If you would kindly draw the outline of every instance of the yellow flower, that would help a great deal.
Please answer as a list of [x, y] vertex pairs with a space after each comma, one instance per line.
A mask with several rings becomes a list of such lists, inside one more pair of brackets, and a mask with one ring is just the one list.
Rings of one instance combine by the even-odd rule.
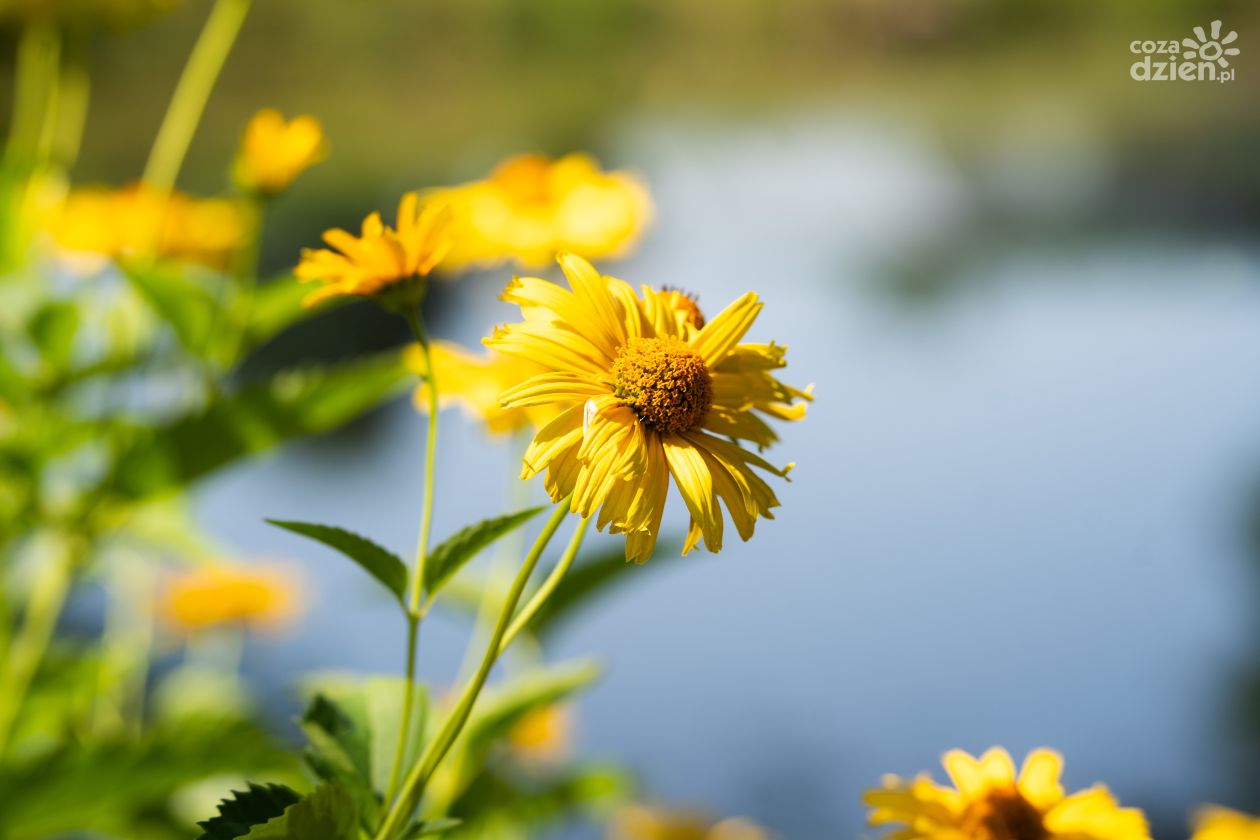
[[302, 281], [319, 281], [326, 285], [306, 297], [305, 305], [310, 306], [334, 296], [378, 296], [404, 303], [415, 303], [423, 293], [423, 280], [448, 253], [452, 245], [449, 209], [431, 201], [422, 207], [416, 193], [408, 193], [400, 200], [396, 229], [384, 225], [379, 213], [372, 213], [362, 223], [361, 235], [357, 237], [342, 229], [332, 229], [325, 232], [323, 238], [333, 249], [305, 249], [295, 272]]
[[455, 269], [472, 265], [489, 266], [511, 259], [531, 268], [544, 265], [562, 251], [572, 251], [590, 259], [620, 256], [632, 248], [651, 218], [652, 210], [647, 190], [638, 179], [626, 172], [604, 172], [592, 157], [572, 153], [556, 160], [533, 154], [513, 157], [500, 164], [487, 179], [432, 191], [432, 196], [453, 206], [459, 239], [445, 267]]
[[567, 758], [572, 753], [574, 723], [571, 709], [567, 705], [557, 703], [541, 707], [528, 713], [512, 727], [507, 736], [508, 743], [517, 757], [530, 764], [551, 764]]
[[667, 811], [639, 805], [632, 805], [621, 809], [614, 817], [609, 826], [608, 840], [770, 840], [770, 834], [763, 828], [747, 820], [740, 818], [729, 819], [713, 824], [704, 814], [690, 811]]
[[754, 293], [744, 295], [707, 323], [687, 296], [643, 288], [639, 297], [627, 283], [601, 275], [584, 259], [565, 253], [559, 259], [572, 291], [536, 278], [514, 278], [502, 299], [520, 305], [525, 321], [500, 328], [484, 342], [493, 349], [543, 365], [546, 370], [502, 394], [503, 408], [549, 407], [553, 418], [538, 432], [525, 455], [524, 479], [545, 471], [546, 490], [556, 502], [572, 493], [571, 510], [586, 518], [598, 512], [597, 527], [627, 535], [626, 558], [640, 563], [652, 556], [672, 476], [692, 517], [683, 552], [688, 553], [702, 538], [709, 551], [721, 550], [724, 518], [718, 502], [724, 503], [742, 540], [750, 539], [758, 516], [770, 517], [779, 500], [753, 467], [785, 478], [790, 467], [779, 469], [737, 443], [742, 439], [764, 449], [778, 438], [761, 415], [794, 421], [803, 417], [810, 393], [781, 384], [770, 372], [785, 365], [785, 346], [740, 343], [763, 306]]
[[142, 185], [134, 185], [122, 188], [90, 187], [72, 190], [52, 222], [52, 238], [66, 251], [124, 260], [152, 250], [157, 256], [168, 259], [198, 263], [221, 268], [227, 266], [233, 254], [242, 247], [248, 234], [243, 210], [237, 203], [223, 199], [201, 199], [178, 193], [166, 195]]
[[896, 826], [885, 836], [890, 840], [1104, 840], [1149, 840], [1148, 824], [1140, 809], [1120, 807], [1106, 787], [1099, 785], [1068, 795], [1061, 784], [1062, 756], [1046, 748], [1031, 751], [1017, 777], [1011, 756], [1002, 748], [992, 748], [978, 759], [956, 749], [947, 753], [942, 761], [954, 787], [938, 785], [926, 774], [911, 781], [887, 775], [882, 788], [867, 791], [863, 799], [873, 809], [868, 819], [873, 826]]
[[1202, 809], [1195, 815], [1193, 840], [1260, 840], [1260, 819], [1240, 812], [1218, 806], [1209, 806]]
[[281, 113], [273, 109], [264, 109], [255, 114], [246, 127], [234, 166], [234, 176], [237, 183], [243, 190], [269, 196], [282, 192], [306, 169], [324, 159], [327, 153], [327, 145], [320, 123], [312, 117], [303, 115], [286, 122]]
[[[477, 355], [452, 342], [434, 341], [430, 349], [441, 407], [457, 405], [475, 419], [484, 422], [490, 434], [506, 434], [545, 424], [551, 417], [551, 411], [539, 406], [505, 409], [499, 405], [502, 392], [544, 371], [544, 367], [528, 360], [495, 353]], [[407, 365], [422, 376], [426, 373], [422, 352], [419, 345], [411, 345], [404, 354]], [[427, 385], [421, 384], [414, 393], [414, 406], [423, 413], [428, 411]]]
[[277, 627], [295, 616], [299, 609], [300, 597], [296, 581], [288, 570], [275, 566], [241, 567], [224, 565], [188, 570], [173, 577], [166, 586], [162, 596], [161, 613], [170, 625], [187, 633], [191, 633], [226, 624], [247, 624], [257, 628]]

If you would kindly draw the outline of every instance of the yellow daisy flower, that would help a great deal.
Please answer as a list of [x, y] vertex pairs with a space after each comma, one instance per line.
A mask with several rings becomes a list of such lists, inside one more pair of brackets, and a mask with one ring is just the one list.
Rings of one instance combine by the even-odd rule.
[[297, 582], [289, 570], [274, 566], [241, 567], [224, 565], [188, 570], [175, 575], [168, 581], [162, 594], [160, 612], [169, 625], [186, 633], [193, 633], [228, 624], [246, 624], [258, 629], [274, 628], [292, 619], [299, 611], [300, 597]]
[[771, 835], [763, 828], [745, 819], [733, 818], [714, 823], [703, 814], [691, 811], [670, 811], [639, 805], [631, 805], [618, 810], [609, 825], [608, 840], [770, 840]]
[[1148, 824], [1140, 809], [1121, 807], [1105, 786], [1099, 785], [1068, 795], [1061, 784], [1062, 756], [1046, 748], [1031, 751], [1017, 777], [1009, 752], [995, 747], [977, 759], [958, 749], [946, 753], [942, 762], [954, 786], [937, 785], [926, 773], [910, 781], [891, 775], [884, 778], [882, 788], [867, 791], [863, 799], [872, 809], [869, 820], [873, 826], [894, 826], [885, 836], [887, 840], [1058, 840], [1149, 840]]
[[515, 156], [501, 163], [487, 179], [432, 191], [431, 196], [452, 205], [459, 240], [446, 265], [450, 268], [493, 265], [509, 259], [533, 268], [546, 264], [560, 252], [569, 250], [591, 259], [620, 256], [632, 248], [652, 216], [650, 197], [642, 182], [627, 172], [602, 172], [597, 161], [587, 155], [572, 154], [553, 160], [537, 154]]
[[[506, 409], [500, 406], [500, 397], [503, 392], [545, 371], [544, 367], [529, 360], [496, 353], [475, 354], [453, 342], [433, 341], [430, 349], [441, 407], [456, 405], [464, 409], [471, 417], [484, 423], [491, 434], [511, 434], [523, 429], [540, 427], [552, 417], [548, 408], [537, 406]], [[412, 344], [405, 352], [405, 361], [409, 368], [423, 376], [426, 372], [423, 355], [419, 345]], [[413, 401], [416, 408], [424, 414], [428, 411], [427, 384], [422, 384], [415, 390]]]
[[652, 556], [672, 476], [692, 517], [683, 552], [688, 553], [701, 540], [714, 553], [722, 547], [724, 518], [718, 502], [724, 503], [742, 540], [751, 538], [757, 517], [771, 518], [779, 500], [754, 468], [785, 478], [791, 466], [780, 469], [737, 443], [744, 440], [762, 449], [778, 439], [761, 415], [792, 421], [802, 418], [811, 393], [783, 385], [770, 372], [785, 365], [785, 346], [740, 343], [763, 306], [754, 293], [744, 295], [707, 323], [687, 296], [643, 287], [638, 296], [626, 282], [603, 276], [583, 258], [565, 253], [559, 259], [572, 291], [537, 278], [514, 278], [502, 298], [520, 306], [525, 321], [498, 328], [485, 342], [491, 349], [544, 365], [546, 370], [502, 394], [503, 408], [548, 407], [553, 418], [537, 433], [525, 456], [523, 478], [545, 472], [546, 489], [556, 502], [572, 494], [572, 511], [586, 518], [598, 513], [597, 528], [627, 534], [626, 559], [642, 563]]
[[1209, 806], [1200, 810], [1195, 816], [1192, 840], [1260, 840], [1260, 819], [1247, 814], [1218, 806]]
[[432, 201], [421, 205], [416, 193], [407, 193], [400, 201], [395, 229], [383, 224], [379, 213], [371, 213], [362, 224], [361, 235], [357, 237], [342, 229], [330, 229], [322, 237], [333, 249], [305, 249], [295, 273], [300, 280], [321, 282], [326, 285], [306, 297], [307, 307], [334, 296], [379, 296], [384, 302], [412, 305], [418, 302], [424, 291], [423, 280], [451, 249], [449, 209]]
[[242, 207], [231, 200], [195, 198], [181, 193], [164, 194], [140, 184], [121, 188], [89, 187], [72, 190], [51, 222], [53, 240], [67, 252], [123, 260], [151, 251], [161, 258], [198, 263], [220, 268], [226, 267], [248, 237], [246, 220]]
[[507, 741], [514, 754], [528, 764], [553, 764], [568, 758], [572, 752], [575, 727], [571, 708], [564, 704], [557, 703], [541, 707], [528, 713], [509, 730]]
[[273, 109], [264, 109], [255, 114], [246, 127], [234, 166], [234, 177], [238, 185], [246, 191], [268, 196], [282, 192], [306, 169], [324, 159], [327, 154], [327, 145], [320, 123], [312, 117], [303, 115], [287, 122], [280, 112]]

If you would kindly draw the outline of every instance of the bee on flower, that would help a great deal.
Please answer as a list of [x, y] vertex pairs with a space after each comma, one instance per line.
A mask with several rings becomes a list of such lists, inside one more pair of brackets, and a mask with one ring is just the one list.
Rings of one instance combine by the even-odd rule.
[[328, 146], [320, 123], [313, 117], [304, 115], [288, 120], [276, 109], [264, 109], [255, 114], [247, 124], [233, 168], [234, 181], [243, 191], [265, 197], [277, 195], [287, 189], [298, 176], [327, 156]]
[[1192, 840], [1260, 840], [1260, 817], [1255, 817], [1241, 812], [1218, 806], [1207, 806], [1196, 814], [1193, 821], [1194, 829]]
[[162, 590], [159, 612], [168, 625], [186, 634], [195, 634], [215, 627], [235, 625], [263, 630], [278, 628], [295, 618], [301, 607], [300, 584], [290, 570], [277, 566], [249, 566], [217, 565], [186, 570], [171, 576]]
[[1144, 814], [1138, 809], [1121, 807], [1105, 786], [1098, 785], [1067, 795], [1060, 779], [1063, 761], [1059, 753], [1046, 749], [1033, 750], [1026, 758], [1018, 775], [1008, 751], [995, 747], [977, 759], [958, 749], [946, 753], [942, 761], [953, 786], [937, 784], [926, 774], [909, 781], [893, 775], [885, 776], [882, 787], [865, 792], [864, 801], [871, 807], [870, 824], [893, 829], [885, 836], [891, 840], [1149, 840], [1149, 828]]
[[619, 810], [611, 820], [607, 836], [609, 840], [770, 840], [771, 836], [764, 828], [744, 818], [733, 818], [714, 823], [703, 813], [688, 811], [674, 811], [652, 808], [642, 805], [630, 805]]
[[597, 161], [587, 155], [571, 154], [554, 160], [541, 155], [530, 154], [511, 157], [495, 168], [487, 179], [431, 191], [429, 197], [449, 204], [454, 212], [457, 243], [444, 266], [455, 271], [469, 266], [491, 266], [510, 260], [532, 269], [549, 263], [559, 252], [572, 251], [593, 260], [622, 256], [632, 248], [651, 219], [652, 207], [647, 189], [638, 178], [626, 172], [601, 170]]
[[800, 420], [812, 393], [781, 383], [772, 373], [785, 365], [785, 346], [742, 342], [763, 306], [756, 294], [748, 293], [707, 321], [692, 298], [679, 293], [642, 287], [637, 294], [628, 283], [601, 275], [587, 260], [568, 254], [559, 257], [570, 290], [537, 278], [515, 278], [502, 298], [520, 306], [524, 321], [500, 327], [485, 342], [492, 350], [540, 364], [545, 370], [503, 393], [500, 403], [504, 409], [547, 407], [552, 418], [538, 431], [524, 457], [524, 479], [544, 472], [546, 489], [554, 502], [571, 496], [571, 510], [583, 517], [597, 516], [597, 527], [626, 536], [626, 559], [641, 563], [650, 558], [656, 543], [672, 478], [692, 518], [682, 553], [686, 554], [702, 540], [709, 551], [720, 551], [724, 535], [723, 504], [742, 540], [750, 539], [758, 517], [770, 518], [779, 501], [759, 471], [785, 478], [792, 465], [776, 467], [744, 444], [764, 449], [779, 439], [765, 419]]
[[408, 193], [400, 200], [395, 227], [385, 226], [379, 213], [372, 213], [363, 221], [359, 237], [339, 228], [326, 231], [323, 236], [330, 249], [305, 249], [295, 272], [300, 281], [324, 284], [306, 298], [305, 303], [309, 307], [334, 296], [355, 296], [375, 297], [387, 306], [414, 306], [423, 297], [426, 277], [448, 255], [453, 243], [450, 231], [451, 213], [446, 206], [431, 201], [422, 203], [416, 193]]

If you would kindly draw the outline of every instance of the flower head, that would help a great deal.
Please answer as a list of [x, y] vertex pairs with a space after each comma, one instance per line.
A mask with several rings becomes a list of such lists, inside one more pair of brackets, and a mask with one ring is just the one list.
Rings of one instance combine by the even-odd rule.
[[745, 819], [733, 818], [714, 823], [702, 813], [690, 811], [671, 811], [638, 805], [631, 805], [623, 808], [614, 815], [609, 827], [608, 840], [770, 840], [770, 835], [765, 829]]
[[416, 193], [407, 193], [400, 201], [395, 228], [383, 224], [379, 213], [372, 213], [363, 221], [360, 237], [338, 228], [326, 231], [323, 238], [332, 249], [305, 249], [295, 272], [299, 280], [323, 282], [324, 286], [307, 297], [308, 306], [334, 296], [377, 296], [385, 298], [397, 297], [401, 302], [415, 303], [423, 293], [423, 280], [448, 253], [453, 243], [449, 233], [450, 213], [445, 206], [432, 202], [421, 204]]
[[[504, 408], [500, 405], [500, 395], [505, 391], [544, 371], [544, 367], [529, 360], [497, 353], [475, 354], [453, 342], [433, 341], [430, 350], [441, 406], [458, 405], [474, 418], [484, 423], [491, 434], [509, 434], [523, 429], [540, 427], [550, 419], [551, 413], [546, 407]], [[418, 345], [411, 345], [406, 352], [405, 360], [409, 368], [423, 375], [426, 371], [422, 351]], [[427, 385], [422, 383], [415, 391], [413, 403], [420, 412], [428, 412]]]
[[493, 265], [510, 259], [530, 268], [544, 265], [562, 251], [571, 251], [592, 259], [620, 256], [633, 246], [650, 219], [652, 210], [647, 190], [637, 178], [627, 172], [604, 172], [592, 157], [574, 153], [554, 160], [530, 153], [505, 160], [486, 179], [454, 187], [435, 190], [430, 195], [452, 205], [459, 237], [446, 267], [456, 268], [472, 265]]
[[724, 518], [719, 503], [724, 504], [742, 540], [751, 538], [757, 517], [770, 518], [779, 501], [757, 469], [785, 478], [790, 467], [778, 468], [740, 444], [740, 440], [764, 449], [778, 438], [762, 416], [788, 420], [802, 419], [810, 393], [782, 384], [771, 372], [785, 365], [786, 348], [780, 345], [741, 343], [763, 305], [752, 292], [745, 295], [707, 322], [690, 297], [643, 287], [638, 295], [626, 282], [603, 276], [579, 256], [563, 255], [559, 259], [572, 291], [536, 278], [516, 278], [509, 284], [502, 298], [519, 305], [525, 321], [499, 328], [485, 342], [492, 349], [540, 364], [545, 370], [502, 394], [503, 408], [547, 407], [553, 418], [539, 430], [525, 456], [523, 478], [545, 472], [546, 489], [556, 502], [572, 493], [571, 510], [586, 518], [598, 513], [597, 527], [627, 536], [626, 558], [641, 563], [653, 554], [672, 477], [692, 517], [684, 554], [700, 542], [715, 553], [722, 547]]
[[180, 193], [166, 193], [138, 184], [121, 188], [89, 187], [72, 190], [52, 222], [52, 236], [59, 246], [70, 252], [122, 260], [150, 252], [159, 257], [223, 268], [243, 245], [248, 234], [243, 209], [235, 202], [225, 199], [197, 198]]
[[1121, 807], [1102, 784], [1068, 795], [1061, 784], [1062, 757], [1047, 748], [1032, 751], [1017, 776], [1010, 755], [1002, 748], [993, 748], [977, 759], [957, 749], [946, 754], [942, 761], [954, 787], [938, 785], [926, 773], [911, 781], [894, 776], [885, 777], [882, 788], [868, 791], [863, 798], [872, 809], [869, 820], [873, 826], [896, 826], [886, 837], [904, 840], [1149, 840], [1148, 824], [1141, 810]]
[[217, 626], [232, 624], [247, 624], [256, 628], [276, 627], [291, 619], [298, 612], [300, 597], [296, 581], [288, 570], [274, 566], [252, 567], [223, 565], [189, 570], [174, 576], [167, 583], [161, 600], [161, 613], [170, 625], [187, 633], [193, 633]]
[[534, 709], [521, 718], [508, 732], [507, 741], [515, 755], [528, 764], [552, 764], [568, 757], [572, 751], [574, 726], [572, 709], [559, 702]]
[[1195, 816], [1192, 840], [1260, 840], [1260, 818], [1218, 806], [1209, 806], [1200, 810]]
[[312, 117], [303, 115], [288, 121], [275, 109], [264, 109], [255, 114], [246, 127], [234, 166], [234, 176], [237, 183], [244, 190], [262, 195], [274, 195], [283, 191], [306, 169], [324, 159], [327, 153], [327, 145], [320, 123]]

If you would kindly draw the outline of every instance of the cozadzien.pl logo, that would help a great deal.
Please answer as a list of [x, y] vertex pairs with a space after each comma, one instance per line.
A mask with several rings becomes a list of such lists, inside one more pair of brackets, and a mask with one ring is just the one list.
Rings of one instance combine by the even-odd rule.
[[1240, 53], [1239, 47], [1231, 46], [1239, 37], [1235, 31], [1223, 32], [1222, 21], [1215, 19], [1207, 30], [1201, 26], [1194, 27], [1193, 36], [1178, 40], [1135, 40], [1130, 43], [1130, 52], [1141, 57], [1130, 66], [1130, 77], [1137, 81], [1209, 81], [1228, 82], [1235, 78], [1236, 68], [1230, 65], [1230, 59]]

